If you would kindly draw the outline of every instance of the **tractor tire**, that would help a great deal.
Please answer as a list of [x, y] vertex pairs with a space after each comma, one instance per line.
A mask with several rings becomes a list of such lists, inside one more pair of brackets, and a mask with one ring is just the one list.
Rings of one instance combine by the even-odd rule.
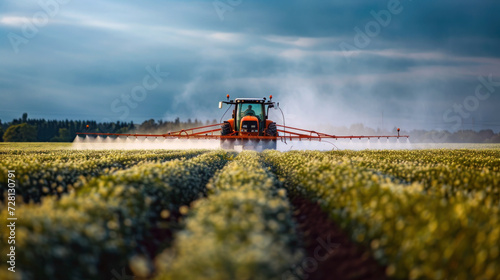
[[232, 128], [229, 122], [225, 121], [221, 127], [221, 135], [228, 135], [232, 133]]
[[268, 136], [272, 136], [274, 137], [278, 136], [278, 132], [277, 130], [276, 123], [274, 122], [272, 123], [270, 123], [267, 129], [266, 133]]

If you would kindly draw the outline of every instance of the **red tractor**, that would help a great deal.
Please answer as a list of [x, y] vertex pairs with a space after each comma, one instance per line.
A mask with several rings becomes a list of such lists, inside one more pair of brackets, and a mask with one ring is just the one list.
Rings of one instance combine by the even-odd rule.
[[222, 101], [218, 104], [221, 109], [224, 103], [234, 107], [232, 114], [232, 118], [224, 122], [221, 126], [221, 147], [225, 149], [234, 149], [234, 145], [241, 145], [243, 149], [258, 149], [259, 145], [262, 149], [276, 149], [277, 144], [278, 130], [275, 122], [268, 119], [269, 115], [269, 109], [277, 106], [270, 95], [269, 101], [265, 98], [238, 98], [234, 100], [229, 100], [229, 95], [227, 95], [227, 101]]

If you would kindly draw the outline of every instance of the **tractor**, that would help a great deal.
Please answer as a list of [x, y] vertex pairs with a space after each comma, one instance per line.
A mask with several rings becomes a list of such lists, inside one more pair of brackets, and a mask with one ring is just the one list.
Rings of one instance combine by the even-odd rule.
[[268, 100], [265, 98], [237, 98], [233, 100], [229, 100], [229, 95], [227, 95], [227, 101], [223, 101], [219, 102], [219, 108], [223, 108], [223, 104], [227, 104], [231, 106], [228, 110], [233, 106], [232, 118], [222, 123], [221, 128], [221, 148], [226, 149], [233, 149], [237, 146], [242, 146], [242, 149], [262, 150], [267, 149], [276, 149], [277, 143], [278, 131], [276, 123], [269, 119], [269, 109], [275, 108], [276, 103], [272, 101], [272, 94]]

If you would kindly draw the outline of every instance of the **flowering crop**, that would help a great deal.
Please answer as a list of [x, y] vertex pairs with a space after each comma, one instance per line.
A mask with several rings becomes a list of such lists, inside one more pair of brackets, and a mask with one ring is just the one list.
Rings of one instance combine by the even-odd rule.
[[[296, 234], [289, 196], [319, 204], [324, 212], [349, 235], [351, 240], [360, 244], [385, 268], [387, 275], [394, 279], [500, 279], [500, 149], [389, 151], [296, 151], [283, 153], [276, 151], [231, 153], [220, 151], [88, 151], [20, 149], [0, 149], [0, 184], [6, 184], [7, 170], [16, 169], [17, 190], [25, 199], [41, 202], [15, 205], [16, 225], [16, 274], [9, 273], [4, 264], [0, 264], [0, 279], [15, 276], [27, 279], [119, 279], [133, 273], [143, 279], [305, 279], [308, 275], [291, 275], [291, 268], [300, 268], [305, 257], [301, 235]], [[1, 230], [0, 235], [1, 254], [7, 254], [8, 231]], [[0, 219], [5, 221], [9, 214], [5, 203], [0, 201]], [[307, 217], [314, 228], [314, 217]], [[7, 186], [0, 185], [2, 193]]]
[[295, 234], [294, 223], [291, 217], [291, 209], [286, 197], [286, 191], [280, 187], [274, 175], [264, 168], [256, 152], [243, 152], [236, 159], [213, 178], [208, 186], [209, 198], [197, 201], [186, 223], [186, 229], [177, 236], [173, 250], [166, 251], [157, 261], [162, 270], [158, 279], [281, 279], [281, 275], [297, 262], [302, 254]]
[[340, 154], [329, 153], [333, 160], [348, 157], [351, 163], [363, 167], [385, 174], [405, 182], [417, 182], [422, 184], [430, 195], [437, 195], [449, 198], [459, 196], [468, 197], [481, 203], [486, 207], [497, 207], [500, 201], [500, 150], [426, 150], [424, 151], [365, 151], [360, 153], [354, 152], [344, 152]]
[[324, 210], [344, 228], [349, 231], [353, 240], [365, 244], [371, 248], [376, 259], [387, 266], [387, 274], [396, 278], [425, 279], [497, 279], [500, 274], [500, 232], [499, 207], [492, 205], [485, 207], [476, 200], [459, 195], [450, 197], [428, 194], [421, 183], [401, 184], [380, 172], [362, 167], [345, 155], [332, 156], [327, 153], [307, 152], [280, 153], [275, 151], [265, 153], [266, 158], [291, 191], [308, 197], [320, 203]]
[[42, 197], [50, 195], [60, 195], [80, 186], [84, 181], [102, 174], [111, 173], [117, 170], [124, 169], [143, 162], [164, 161], [182, 157], [189, 158], [199, 155], [204, 151], [92, 151], [76, 151], [72, 150], [54, 151], [27, 151], [20, 153], [15, 151], [5, 153], [0, 164], [0, 202], [5, 199], [6, 186], [8, 170], [16, 170], [17, 176], [17, 186], [18, 198], [22, 197], [24, 201], [32, 201], [39, 202]]
[[[120, 271], [134, 255], [144, 253], [140, 244], [151, 237], [149, 231], [157, 222], [168, 219], [170, 215], [204, 194], [206, 184], [216, 171], [223, 167], [228, 160], [226, 152], [212, 152], [187, 160], [174, 160], [163, 163], [144, 163], [125, 170], [97, 177], [84, 184], [79, 190], [64, 196], [59, 200], [53, 197], [45, 199], [40, 205], [34, 204], [25, 205], [17, 210], [17, 215], [23, 218], [18, 220], [16, 227], [17, 235], [16, 245], [18, 253], [16, 259], [20, 265], [19, 269], [24, 277], [30, 279], [111, 279], [113, 270]], [[4, 252], [8, 246], [4, 243], [7, 239], [6, 232], [2, 231], [0, 235], [1, 248]], [[7, 211], [1, 213], [2, 220], [6, 219]]]

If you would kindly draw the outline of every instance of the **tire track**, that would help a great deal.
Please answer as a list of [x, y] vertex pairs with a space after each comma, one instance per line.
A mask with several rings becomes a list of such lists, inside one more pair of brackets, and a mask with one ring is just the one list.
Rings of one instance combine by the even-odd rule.
[[299, 196], [289, 198], [294, 208], [294, 216], [297, 226], [298, 234], [302, 239], [307, 256], [297, 267], [293, 268], [293, 273], [296, 279], [306, 279], [310, 280], [321, 279], [368, 279], [387, 279], [385, 272], [385, 268], [376, 262], [368, 249], [352, 242], [346, 233], [328, 217], [327, 213], [322, 210], [319, 205]]

